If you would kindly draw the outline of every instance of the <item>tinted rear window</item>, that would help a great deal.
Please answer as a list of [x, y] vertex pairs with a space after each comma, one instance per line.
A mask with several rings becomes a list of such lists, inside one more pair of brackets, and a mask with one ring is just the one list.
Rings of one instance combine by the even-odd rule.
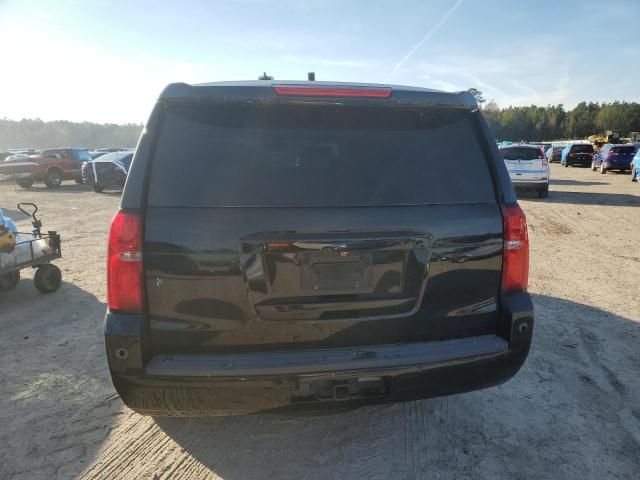
[[573, 153], [593, 153], [594, 151], [593, 146], [591, 145], [586, 144], [582, 145], [573, 145], [570, 150]]
[[634, 148], [636, 147], [614, 147], [610, 150], [615, 153], [627, 155], [631, 155], [635, 154], [636, 149]]
[[258, 106], [180, 104], [169, 106], [162, 123], [152, 168], [149, 193], [149, 206], [357, 206], [474, 202], [495, 202], [493, 184], [468, 111], [399, 109], [384, 107], [311, 106], [300, 105]]
[[503, 159], [508, 160], [532, 160], [540, 158], [540, 151], [538, 148], [528, 147], [515, 147], [511, 148], [505, 148], [500, 150]]
[[133, 155], [134, 154], [128, 154], [119, 161], [128, 169], [130, 167]]

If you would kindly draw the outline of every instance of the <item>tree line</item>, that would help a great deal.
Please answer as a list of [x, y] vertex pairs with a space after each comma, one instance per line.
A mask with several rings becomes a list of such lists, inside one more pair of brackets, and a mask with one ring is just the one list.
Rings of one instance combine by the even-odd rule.
[[[635, 102], [618, 101], [610, 103], [582, 102], [570, 110], [566, 110], [563, 105], [513, 107], [501, 108], [493, 101], [486, 102], [478, 89], [468, 90], [475, 96], [490, 127], [497, 140], [532, 141], [585, 138], [590, 135], [610, 130], [621, 132], [622, 136], [628, 136], [630, 132], [640, 132], [640, 104]], [[19, 121], [0, 119], [0, 149], [15, 148], [42, 148], [64, 146], [76, 146], [90, 148], [135, 146], [143, 128], [142, 124], [102, 124], [87, 122], [53, 121], [46, 122], [39, 119], [24, 119]]]
[[53, 121], [46, 122], [39, 119], [23, 119], [18, 121], [5, 119], [0, 119], [0, 149], [17, 148], [28, 148], [77, 147], [93, 148], [108, 147], [131, 147], [135, 146], [143, 128], [143, 124], [101, 124], [89, 122]]
[[539, 141], [559, 139], [572, 139], [585, 138], [591, 135], [607, 131], [619, 131], [623, 137], [629, 136], [630, 132], [640, 132], [640, 104], [635, 102], [618, 101], [610, 103], [582, 102], [570, 110], [566, 110], [562, 104], [556, 105], [515, 107], [499, 108], [495, 101], [486, 102], [479, 90], [475, 89], [468, 89], [475, 96], [492, 131], [497, 140], [525, 141]]

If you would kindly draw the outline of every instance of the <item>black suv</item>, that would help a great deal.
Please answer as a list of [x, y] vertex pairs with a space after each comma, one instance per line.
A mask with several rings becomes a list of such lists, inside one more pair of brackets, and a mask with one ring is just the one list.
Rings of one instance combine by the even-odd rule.
[[528, 242], [526, 221], [492, 136], [472, 96], [409, 87], [313, 82], [266, 81], [196, 84], [171, 84], [162, 92], [137, 147], [119, 210], [111, 226], [108, 259], [108, 310], [105, 321], [106, 350], [113, 383], [126, 404], [139, 413], [154, 415], [239, 414], [306, 403], [411, 400], [468, 391], [502, 383], [518, 372], [530, 348], [534, 311], [528, 293]]

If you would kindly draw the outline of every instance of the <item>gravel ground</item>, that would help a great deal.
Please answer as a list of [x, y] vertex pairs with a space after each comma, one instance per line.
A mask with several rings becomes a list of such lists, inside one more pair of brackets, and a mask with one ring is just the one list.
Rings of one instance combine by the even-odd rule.
[[[523, 370], [507, 384], [483, 391], [424, 401], [368, 407], [324, 416], [266, 414], [241, 417], [198, 419], [155, 419], [138, 416], [123, 406], [108, 380], [101, 330], [105, 304], [104, 260], [108, 225], [118, 206], [119, 194], [97, 194], [71, 182], [54, 191], [39, 187], [26, 191], [9, 184], [0, 184], [0, 205], [11, 210], [19, 200], [39, 203], [45, 228], [58, 229], [64, 237], [64, 258], [57, 262], [63, 271], [64, 284], [59, 292], [43, 297], [31, 283], [32, 272], [25, 272], [18, 288], [0, 297], [0, 479], [87, 478], [220, 478], [231, 480], [262, 478], [395, 478], [568, 479], [637, 478], [640, 474], [640, 307], [640, 185], [631, 183], [629, 175], [610, 173], [604, 176], [586, 169], [553, 167], [551, 195], [547, 201], [524, 197], [521, 203], [528, 217], [532, 250], [530, 290], [536, 307], [536, 324], [532, 351]], [[18, 225], [28, 229], [29, 223], [22, 218]]]

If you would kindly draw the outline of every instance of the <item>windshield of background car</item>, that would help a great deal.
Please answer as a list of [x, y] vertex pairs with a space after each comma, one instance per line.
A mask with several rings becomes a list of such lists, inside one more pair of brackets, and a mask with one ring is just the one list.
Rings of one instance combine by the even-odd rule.
[[132, 153], [128, 152], [113, 152], [102, 155], [95, 160], [98, 162], [112, 162], [117, 161], [124, 164], [123, 160], [127, 158], [132, 156]]
[[76, 149], [75, 152], [77, 157], [80, 162], [86, 161], [90, 161], [93, 159], [87, 150], [80, 149]]
[[593, 147], [594, 146], [585, 144], [586, 145], [573, 145], [570, 150], [573, 153], [593, 153], [594, 151]]
[[466, 110], [320, 105], [217, 105], [169, 104], [158, 135], [149, 188], [149, 206], [356, 206], [444, 203], [496, 202], [487, 162], [473, 126], [473, 114]]
[[538, 148], [528, 147], [514, 147], [512, 148], [506, 148], [499, 150], [504, 160], [534, 160], [540, 157]]

